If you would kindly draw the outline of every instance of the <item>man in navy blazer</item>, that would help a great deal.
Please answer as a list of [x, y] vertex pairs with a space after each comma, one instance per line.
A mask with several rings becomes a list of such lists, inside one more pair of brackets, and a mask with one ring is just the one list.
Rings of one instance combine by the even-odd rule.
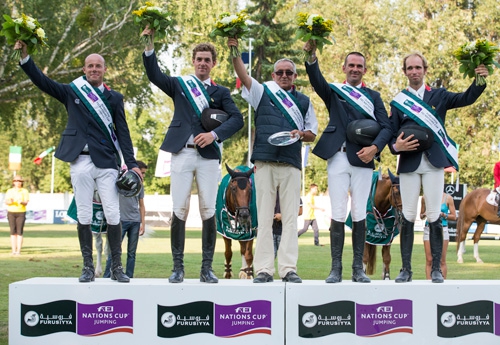
[[[217, 283], [218, 279], [213, 272], [212, 265], [216, 239], [215, 208], [218, 184], [220, 180], [220, 167], [222, 142], [234, 134], [244, 126], [243, 118], [231, 97], [229, 89], [216, 84], [210, 79], [210, 72], [216, 64], [216, 52], [214, 46], [207, 43], [197, 44], [193, 51], [192, 60], [195, 71], [194, 75], [179, 77], [174, 77], [164, 74], [159, 68], [153, 44], [146, 46], [143, 56], [144, 65], [150, 81], [173, 99], [175, 108], [172, 120], [160, 149], [172, 153], [171, 168], [171, 193], [173, 204], [173, 213], [171, 223], [171, 247], [174, 265], [169, 283], [181, 283], [184, 278], [184, 262], [185, 225], [189, 210], [189, 203], [193, 178], [197, 184], [199, 196], [199, 208], [202, 221], [202, 265], [200, 273], [200, 282]], [[229, 115], [228, 119], [216, 128], [210, 131], [202, 127], [201, 112], [208, 107], [222, 110]], [[147, 28], [142, 34], [154, 36], [154, 30]]]
[[[71, 179], [77, 208], [78, 234], [84, 265], [79, 282], [93, 282], [95, 277], [92, 255], [92, 239], [91, 226], [94, 191], [96, 187], [100, 196], [108, 225], [107, 234], [111, 249], [112, 261], [112, 279], [127, 283], [129, 279], [123, 272], [121, 261], [121, 231], [118, 193], [115, 184], [121, 162], [117, 158], [117, 149], [110, 134], [103, 131], [96, 119], [99, 115], [93, 113], [73, 87], [76, 80], [71, 84], [61, 84], [47, 77], [35, 64], [27, 53], [26, 44], [18, 40], [13, 49], [21, 49], [21, 67], [37, 87], [62, 103], [66, 107], [68, 114], [67, 124], [55, 153], [56, 157], [70, 164]], [[124, 113], [123, 96], [105, 85], [103, 79], [106, 68], [104, 58], [96, 53], [86, 57], [83, 69], [88, 87], [93, 87], [93, 95], [101, 95], [109, 104], [107, 115], [110, 115], [114, 131], [126, 167], [140, 173], [134, 155], [130, 134]]]
[[[337, 283], [342, 281], [342, 257], [345, 233], [345, 223], [349, 193], [351, 198], [351, 214], [353, 219], [352, 238], [353, 248], [352, 281], [369, 284], [370, 280], [364, 272], [362, 261], [365, 239], [366, 227], [365, 223], [366, 213], [366, 207], [371, 187], [371, 179], [374, 166], [373, 159], [378, 156], [392, 137], [392, 132], [387, 113], [379, 93], [366, 87], [362, 79], [367, 70], [365, 58], [361, 53], [353, 52], [347, 55], [342, 68], [347, 80], [342, 84], [329, 84], [322, 75], [316, 55], [316, 43], [310, 39], [303, 49], [310, 52], [310, 57], [306, 64], [306, 68], [311, 84], [316, 92], [324, 102], [329, 112], [329, 122], [312, 152], [327, 161], [328, 179], [328, 187], [331, 204], [331, 216], [330, 235], [332, 266], [330, 274], [326, 279], [326, 283]], [[379, 123], [381, 130], [369, 146], [363, 146], [347, 139], [347, 127], [351, 121], [370, 118]], [[361, 107], [356, 100], [336, 91], [345, 88], [352, 90], [351, 94], [365, 100], [365, 108]]]
[[[393, 138], [389, 146], [392, 153], [399, 156], [398, 172], [400, 177], [400, 187], [404, 217], [400, 234], [400, 241], [402, 261], [402, 268], [395, 282], [400, 283], [412, 281], [411, 259], [414, 237], [414, 224], [417, 214], [418, 200], [422, 186], [426, 205], [426, 214], [429, 224], [429, 236], [432, 258], [431, 278], [433, 283], [440, 283], [444, 281], [440, 267], [443, 239], [442, 225], [440, 217], [441, 213], [442, 194], [444, 189], [444, 168], [452, 166], [452, 162], [447, 155], [447, 151], [438, 142], [436, 134], [433, 143], [426, 151], [419, 150], [419, 141], [409, 134], [404, 140], [404, 129], [410, 130], [409, 126], [421, 126], [429, 128], [427, 125], [423, 125], [420, 119], [418, 124], [413, 117], [402, 111], [396, 99], [391, 102], [391, 114], [390, 121], [395, 134], [402, 130], [399, 136]], [[474, 81], [468, 89], [462, 93], [449, 92], [444, 88], [435, 89], [425, 85], [424, 78], [428, 69], [427, 61], [422, 54], [415, 52], [403, 57], [403, 71], [408, 79], [409, 85], [400, 95], [405, 92], [414, 99], [409, 101], [415, 103], [421, 109], [429, 109], [429, 113], [432, 118], [437, 118], [444, 128], [447, 110], [462, 107], [473, 104], [479, 97], [487, 85], [478, 86]], [[474, 71], [484, 77], [488, 77], [488, 71], [483, 64]]]

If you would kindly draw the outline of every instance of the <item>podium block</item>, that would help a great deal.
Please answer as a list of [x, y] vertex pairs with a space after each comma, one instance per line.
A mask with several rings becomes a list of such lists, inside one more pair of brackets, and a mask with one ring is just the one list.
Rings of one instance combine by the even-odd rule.
[[100, 343], [131, 344], [155, 344], [173, 342], [177, 344], [284, 344], [284, 301], [285, 283], [253, 284], [251, 280], [222, 280], [217, 284], [206, 284], [190, 278], [179, 284], [170, 284], [167, 279], [133, 279], [127, 284], [101, 278], [91, 283], [79, 283], [77, 278], [33, 278], [9, 285], [9, 344], [96, 344]]

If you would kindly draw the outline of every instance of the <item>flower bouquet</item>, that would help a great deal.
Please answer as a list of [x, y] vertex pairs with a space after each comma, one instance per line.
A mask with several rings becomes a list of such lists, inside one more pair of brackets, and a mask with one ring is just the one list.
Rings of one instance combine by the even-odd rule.
[[[215, 29], [210, 33], [210, 37], [220, 36], [221, 37], [228, 37], [235, 38], [244, 36], [249, 30], [246, 22], [249, 17], [246, 11], [244, 10], [235, 14], [231, 14], [227, 12], [220, 14], [217, 21], [216, 20]], [[230, 58], [237, 57], [241, 55], [237, 47], [231, 46]]]
[[[0, 34], [6, 37], [7, 44], [14, 45], [19, 39], [27, 44], [27, 50], [28, 54], [33, 55], [37, 53], [40, 48], [48, 46], [45, 32], [37, 20], [23, 13], [20, 18], [12, 18], [6, 14], [2, 15], [5, 21], [2, 25], [2, 29]], [[13, 59], [18, 60], [21, 58], [21, 50], [14, 50], [11, 56]]]
[[496, 61], [496, 57], [500, 49], [499, 47], [492, 44], [485, 39], [479, 39], [474, 42], [464, 44], [459, 48], [453, 52], [453, 54], [461, 64], [459, 70], [463, 75], [464, 77], [476, 78], [476, 85], [483, 85], [486, 83], [485, 78], [480, 75], [476, 75], [475, 70], [479, 65], [484, 64], [488, 70], [490, 76], [493, 72], [493, 67], [490, 65], [494, 65], [498, 68], [500, 68], [500, 64]]
[[[298, 28], [296, 32], [296, 38], [306, 42], [310, 40], [314, 40], [319, 51], [322, 52], [323, 46], [327, 44], [329, 45], [334, 44], [327, 39], [330, 35], [333, 30], [333, 20], [325, 20], [322, 16], [315, 14], [311, 14], [303, 12], [299, 12], [297, 16], [297, 20]], [[310, 57], [310, 52], [306, 52], [306, 58]]]
[[[166, 37], [166, 29], [174, 25], [174, 21], [172, 17], [172, 13], [163, 8], [154, 5], [150, 2], [145, 2], [145, 4], [132, 12], [134, 16], [134, 23], [141, 27], [141, 32], [148, 27], [155, 30], [155, 36], [159, 39]], [[153, 44], [152, 36], [148, 35], [143, 35], [139, 38], [145, 45], [149, 45]]]

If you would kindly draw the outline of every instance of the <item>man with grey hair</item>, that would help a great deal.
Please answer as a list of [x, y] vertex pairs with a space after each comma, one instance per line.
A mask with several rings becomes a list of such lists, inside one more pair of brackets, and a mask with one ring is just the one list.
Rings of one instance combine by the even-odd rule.
[[[253, 283], [273, 282], [274, 266], [274, 254], [272, 228], [277, 193], [279, 190], [279, 200], [281, 208], [281, 219], [283, 227], [281, 241], [278, 251], [278, 272], [283, 281], [294, 283], [302, 283], [301, 278], [297, 275], [298, 243], [296, 231], [300, 201], [301, 171], [302, 164], [301, 151], [302, 142], [313, 142], [316, 136], [318, 125], [313, 107], [308, 97], [297, 91], [293, 83], [297, 77], [295, 64], [289, 59], [280, 59], [275, 63], [271, 81], [261, 84], [249, 76], [241, 58], [237, 57], [232, 59], [234, 68], [244, 87], [241, 95], [255, 110], [255, 139], [251, 159], [255, 166], [256, 202], [258, 213], [259, 232], [255, 250], [254, 269], [257, 274]], [[285, 131], [291, 140], [282, 146], [272, 145], [268, 140], [273, 134]], [[238, 39], [228, 38], [228, 47], [238, 46]]]

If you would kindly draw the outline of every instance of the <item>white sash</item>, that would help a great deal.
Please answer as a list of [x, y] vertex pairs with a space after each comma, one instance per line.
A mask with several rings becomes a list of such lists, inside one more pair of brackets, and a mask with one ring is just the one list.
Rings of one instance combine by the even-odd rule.
[[199, 117], [201, 117], [201, 114], [204, 109], [209, 107], [209, 102], [210, 98], [203, 85], [194, 75], [190, 75], [184, 76], [177, 77], [190, 102]]
[[435, 139], [440, 146], [444, 149], [447, 156], [450, 160], [457, 171], [458, 171], [458, 151], [457, 146], [453, 140], [449, 138], [443, 125], [433, 109], [422, 100], [406, 90], [403, 90], [389, 103], [400, 110], [420, 125], [429, 128], [434, 134]]
[[[210, 107], [210, 97], [201, 81], [193, 75], [186, 76], [181, 76], [177, 77], [181, 86], [185, 93], [190, 103], [200, 119], [203, 110]], [[219, 153], [219, 156], [222, 157], [222, 144], [214, 140], [212, 143]]]
[[363, 90], [359, 88], [354, 87], [347, 84], [339, 83], [331, 83], [330, 87], [357, 110], [365, 116], [374, 120], [377, 121], [377, 120], [374, 114], [374, 106], [373, 101], [369, 95]]
[[88, 83], [84, 75], [73, 81], [70, 85], [77, 95], [87, 108], [96, 120], [107, 137], [113, 144], [115, 149], [115, 153], [118, 155], [121, 165], [123, 165], [123, 158], [117, 137], [114, 131], [114, 126], [111, 111], [111, 107], [102, 92], [97, 88]]
[[304, 129], [304, 120], [305, 112], [301, 107], [298, 102], [292, 94], [282, 89], [276, 82], [272, 81], [264, 82], [264, 88], [266, 92], [276, 106], [278, 107], [285, 117], [294, 128], [300, 130]]

